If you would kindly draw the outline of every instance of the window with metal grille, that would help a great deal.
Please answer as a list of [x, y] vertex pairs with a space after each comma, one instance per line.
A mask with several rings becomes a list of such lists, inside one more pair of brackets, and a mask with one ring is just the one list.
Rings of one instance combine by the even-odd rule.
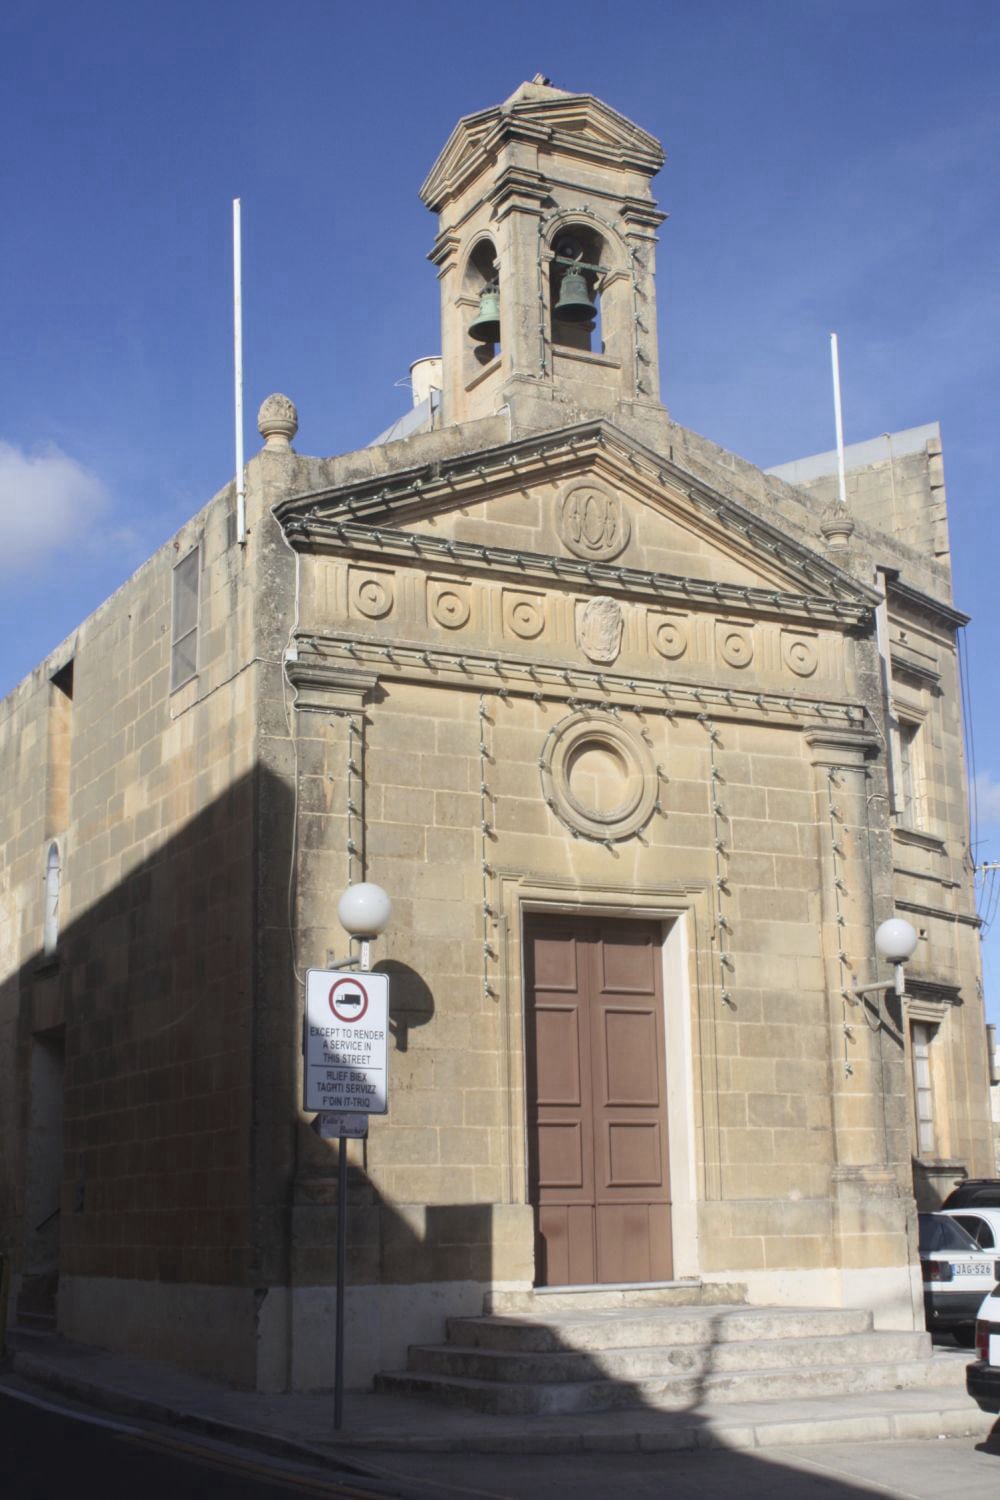
[[173, 582], [171, 649], [171, 691], [175, 690], [197, 674], [197, 659], [199, 608], [200, 549], [196, 546], [173, 569]]

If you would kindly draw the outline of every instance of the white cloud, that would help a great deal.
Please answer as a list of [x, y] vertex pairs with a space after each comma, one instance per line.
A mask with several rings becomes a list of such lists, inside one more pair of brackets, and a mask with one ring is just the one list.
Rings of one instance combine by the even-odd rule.
[[977, 773], [975, 780], [975, 804], [980, 822], [984, 824], [1000, 824], [1000, 783], [994, 780], [989, 770]]
[[30, 453], [16, 445], [0, 440], [0, 575], [12, 575], [37, 568], [56, 553], [81, 544], [94, 520], [110, 505], [110, 494], [98, 476], [51, 444]]

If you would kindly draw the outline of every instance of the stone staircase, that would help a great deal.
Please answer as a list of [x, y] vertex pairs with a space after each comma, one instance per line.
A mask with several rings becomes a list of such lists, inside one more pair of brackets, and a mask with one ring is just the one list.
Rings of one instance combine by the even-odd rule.
[[484, 1316], [450, 1319], [446, 1344], [410, 1347], [407, 1371], [377, 1376], [377, 1392], [429, 1396], [491, 1415], [566, 1415], [634, 1408], [676, 1412], [716, 1404], [795, 1401], [874, 1392], [933, 1390], [964, 1395], [964, 1361], [932, 1356], [930, 1335], [922, 1332], [874, 1332], [868, 1310], [751, 1307], [742, 1300], [742, 1288], [707, 1286], [497, 1295]]
[[42, 1335], [54, 1334], [56, 1327], [56, 1310], [58, 1290], [58, 1271], [36, 1273], [27, 1273], [23, 1276], [16, 1304], [14, 1325], [17, 1331]]

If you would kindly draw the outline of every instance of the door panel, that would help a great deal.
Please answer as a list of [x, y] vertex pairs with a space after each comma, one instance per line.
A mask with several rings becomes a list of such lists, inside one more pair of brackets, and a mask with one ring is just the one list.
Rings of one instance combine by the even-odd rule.
[[604, 1085], [604, 1102], [609, 1105], [641, 1105], [657, 1109], [660, 1103], [657, 1015], [652, 1011], [624, 1010], [607, 1006], [603, 1011], [605, 1076]]
[[537, 1100], [540, 1105], [580, 1105], [582, 1096], [580, 1069], [581, 1056], [578, 1012], [575, 1006], [552, 1005], [540, 1000], [536, 1012], [538, 1070], [537, 1075]]
[[543, 1285], [669, 1279], [672, 1274], [663, 1017], [658, 929], [651, 923], [555, 916], [530, 918], [526, 926], [526, 966], [530, 1180], [537, 1217], [537, 1277]]

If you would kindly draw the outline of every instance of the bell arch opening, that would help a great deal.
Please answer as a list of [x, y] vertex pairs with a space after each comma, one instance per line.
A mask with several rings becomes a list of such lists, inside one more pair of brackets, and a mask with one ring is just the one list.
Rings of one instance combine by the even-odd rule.
[[560, 347], [601, 354], [605, 352], [601, 305], [601, 294], [608, 271], [606, 240], [589, 225], [572, 224], [558, 229], [553, 239], [549, 276], [550, 332], [552, 343]]
[[501, 336], [499, 270], [495, 245], [489, 237], [482, 237], [474, 245], [467, 259], [462, 289], [462, 298], [467, 311], [465, 354], [466, 380], [470, 380], [501, 354]]

